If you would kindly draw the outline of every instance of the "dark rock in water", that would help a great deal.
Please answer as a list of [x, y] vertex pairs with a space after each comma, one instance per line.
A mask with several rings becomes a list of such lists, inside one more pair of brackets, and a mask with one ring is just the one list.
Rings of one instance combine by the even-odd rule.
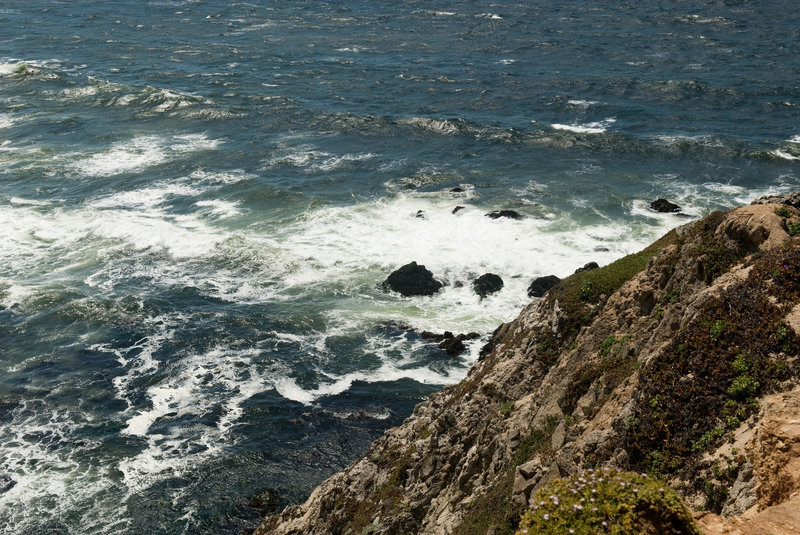
[[418, 210], [415, 215], [416, 218], [424, 219], [426, 218], [425, 213], [423, 210]]
[[4, 474], [0, 474], [0, 494], [4, 493], [13, 488], [17, 483], [13, 478], [7, 474], [3, 473]]
[[485, 215], [493, 219], [508, 218], [517, 220], [525, 218], [523, 215], [513, 210], [500, 210], [498, 211], [493, 211]]
[[490, 294], [500, 291], [504, 285], [502, 278], [495, 274], [487, 273], [473, 281], [473, 289], [482, 298]]
[[257, 510], [263, 516], [267, 516], [275, 514], [280, 511], [279, 491], [270, 488], [252, 497], [246, 506]]
[[430, 341], [440, 342], [444, 340], [448, 333], [451, 337], [453, 333], [447, 332], [444, 334], [440, 334], [427, 331], [423, 331], [420, 333], [420, 337], [426, 340], [432, 340]]
[[434, 294], [439, 291], [443, 285], [438, 281], [434, 279], [432, 272], [426, 269], [424, 265], [419, 265], [415, 262], [411, 262], [390, 274], [383, 284], [383, 288], [397, 292], [404, 296], [429, 296]]
[[464, 282], [462, 281], [455, 281], [453, 284], [454, 288], [461, 288], [464, 286]]
[[407, 183], [403, 185], [404, 189], [411, 190], [413, 190], [417, 188], [417, 185], [412, 183]]
[[527, 294], [530, 297], [541, 297], [551, 288], [560, 281], [559, 277], [552, 275], [540, 277], [533, 280], [528, 289]]
[[455, 187], [450, 190], [450, 192], [459, 193], [461, 193], [465, 191], [463, 188], [459, 187]]
[[452, 214], [454, 214], [461, 210], [462, 210], [466, 207], [458, 205], [460, 206], [456, 206], [452, 211]]
[[650, 203], [650, 208], [655, 211], [663, 213], [670, 213], [677, 212], [681, 210], [680, 206], [677, 205], [666, 200], [666, 199], [661, 198]]
[[752, 204], [785, 204], [800, 209], [800, 190], [788, 193], [777, 195], [773, 195], [762, 197], [752, 202]]
[[595, 262], [590, 262], [586, 264], [583, 267], [576, 269], [575, 274], [587, 271], [589, 271], [600, 268], [599, 267], [599, 265]]
[[424, 339], [439, 342], [437, 347], [441, 349], [451, 356], [457, 356], [467, 349], [463, 341], [480, 338], [480, 334], [473, 332], [466, 334], [461, 334], [455, 335], [451, 332], [447, 331], [442, 334], [433, 333], [428, 331], [424, 331], [419, 335]]

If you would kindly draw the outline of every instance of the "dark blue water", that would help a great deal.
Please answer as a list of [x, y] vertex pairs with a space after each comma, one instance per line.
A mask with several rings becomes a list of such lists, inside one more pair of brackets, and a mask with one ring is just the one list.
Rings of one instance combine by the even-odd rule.
[[[463, 377], [489, 333], [528, 302], [525, 291], [533, 276], [568, 273], [591, 260], [607, 264], [692, 218], [766, 194], [800, 188], [800, 13], [790, 1], [629, 2], [256, 2], [187, 1], [55, 2], [10, 0], [0, 6], [0, 528], [2, 534], [239, 533], [259, 522], [249, 497], [268, 488], [279, 490], [282, 505], [302, 501], [314, 485], [358, 456], [386, 427], [400, 423], [426, 394]], [[447, 286], [433, 298], [403, 298], [379, 289], [388, 273], [411, 260], [427, 265]], [[482, 333], [461, 357], [449, 357], [415, 333], [422, 330]], [[505, 280], [504, 290], [481, 301], [468, 282], [489, 271]], [[680, 204], [684, 217], [650, 212], [648, 204], [659, 196]], [[513, 208], [526, 218], [491, 220], [484, 213]]]

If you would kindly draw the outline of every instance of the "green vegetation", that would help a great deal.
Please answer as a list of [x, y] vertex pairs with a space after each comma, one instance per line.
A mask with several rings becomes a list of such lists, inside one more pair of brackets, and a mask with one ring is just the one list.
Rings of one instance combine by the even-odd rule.
[[525, 509], [522, 505], [513, 503], [511, 499], [516, 467], [528, 461], [538, 454], [548, 459], [553, 453], [550, 446], [551, 437], [559, 421], [558, 417], [553, 416], [548, 418], [543, 428], [535, 428], [522, 440], [515, 453], [514, 461], [509, 470], [497, 484], [484, 496], [472, 504], [472, 508], [452, 535], [485, 535], [490, 529], [494, 529], [495, 535], [513, 535], [518, 528], [521, 516]]
[[598, 305], [602, 305], [602, 298], [609, 296], [618, 290], [622, 285], [644, 269], [650, 259], [672, 244], [679, 243], [680, 239], [675, 231], [671, 232], [641, 251], [622, 258], [608, 265], [592, 270], [577, 273], [561, 281], [551, 289], [546, 298], [551, 304], [557, 300], [564, 314], [559, 323], [559, 333], [555, 336], [550, 330], [538, 334], [537, 356], [545, 363], [552, 364], [564, 349], [570, 347], [581, 327], [590, 323], [596, 314]]
[[[600, 407], [605, 399], [613, 390], [633, 373], [639, 366], [635, 353], [626, 349], [631, 338], [630, 334], [618, 338], [611, 335], [601, 343], [598, 352], [602, 360], [585, 364], [573, 377], [567, 389], [564, 397], [559, 404], [563, 412], [568, 415], [573, 413], [581, 397], [586, 394], [593, 384], [600, 379], [604, 378], [598, 392], [600, 398], [595, 405]], [[592, 417], [589, 413], [586, 417]], [[620, 349], [614, 351], [615, 347]]]
[[784, 204], [775, 210], [775, 214], [782, 218], [788, 234], [793, 237], [799, 235], [800, 235], [800, 221], [797, 221], [797, 212]]
[[660, 481], [641, 475], [609, 469], [586, 471], [566, 479], [558, 479], [541, 489], [533, 496], [531, 508], [523, 515], [517, 535], [612, 534], [657, 533], [662, 534], [700, 534], [690, 512], [680, 497], [670, 488]]
[[715, 445], [759, 407], [756, 398], [775, 389], [781, 381], [798, 374], [794, 359], [799, 355], [800, 339], [782, 320], [800, 298], [800, 245], [794, 240], [782, 247], [756, 255], [747, 279], [729, 287], [701, 308], [696, 318], [676, 335], [665, 351], [641, 371], [641, 387], [636, 395], [634, 413], [625, 429], [624, 445], [634, 468], [667, 476], [676, 474], [694, 481], [695, 488], [706, 493], [710, 507], [722, 507], [722, 485], [708, 482], [714, 477], [699, 477], [702, 453]]

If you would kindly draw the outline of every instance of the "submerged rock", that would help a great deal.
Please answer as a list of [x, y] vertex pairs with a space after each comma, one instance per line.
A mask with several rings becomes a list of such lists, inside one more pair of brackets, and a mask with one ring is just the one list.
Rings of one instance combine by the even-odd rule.
[[459, 211], [464, 209], [466, 207], [458, 205], [460, 206], [456, 206], [452, 211], [452, 214], [456, 214]]
[[663, 213], [672, 213], [680, 211], [682, 209], [678, 205], [670, 202], [662, 198], [660, 198], [650, 203], [650, 208], [655, 211]]
[[498, 211], [493, 211], [486, 214], [486, 217], [489, 217], [493, 219], [508, 218], [518, 220], [525, 218], [523, 215], [513, 210], [500, 210]]
[[424, 265], [418, 265], [415, 261], [403, 266], [389, 275], [383, 284], [384, 289], [394, 291], [404, 296], [429, 296], [438, 292], [443, 285], [433, 277], [432, 272], [426, 269]]
[[252, 497], [246, 506], [257, 510], [263, 516], [271, 515], [279, 512], [280, 508], [279, 491], [269, 488]]
[[541, 297], [551, 288], [561, 280], [560, 278], [554, 275], [549, 275], [547, 276], [539, 277], [533, 280], [528, 288], [527, 293], [528, 297]]
[[500, 291], [503, 287], [504, 283], [501, 277], [495, 274], [487, 273], [473, 281], [473, 290], [482, 298], [490, 294]]

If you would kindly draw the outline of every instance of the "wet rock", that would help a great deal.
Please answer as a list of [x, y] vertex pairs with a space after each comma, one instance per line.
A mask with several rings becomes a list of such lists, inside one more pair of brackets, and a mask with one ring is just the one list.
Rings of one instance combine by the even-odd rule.
[[464, 188], [460, 187], [455, 187], [451, 189], [450, 192], [458, 193], [462, 193], [465, 191]]
[[500, 210], [498, 211], [493, 211], [486, 214], [486, 217], [489, 217], [493, 219], [508, 218], [518, 220], [525, 218], [523, 215], [513, 210]]
[[452, 214], [455, 214], [461, 210], [462, 210], [466, 207], [458, 205], [460, 206], [456, 206], [452, 211]]
[[473, 281], [473, 290], [482, 298], [490, 294], [500, 291], [504, 285], [502, 278], [495, 274], [489, 273], [482, 275]]
[[560, 281], [560, 278], [554, 275], [549, 275], [547, 276], [539, 277], [533, 280], [528, 288], [527, 293], [528, 297], [541, 297], [551, 288]]
[[464, 352], [466, 348], [464, 341], [480, 338], [480, 334], [473, 332], [466, 334], [461, 334], [455, 335], [451, 332], [447, 331], [442, 334], [433, 333], [428, 331], [424, 331], [419, 335], [424, 339], [431, 340], [435, 342], [439, 342], [437, 347], [441, 349], [451, 356], [457, 356]]
[[16, 481], [7, 474], [2, 473], [4, 474], [0, 474], [0, 494], [2, 494], [13, 488], [16, 484]]
[[657, 199], [657, 200], [650, 203], [650, 208], [655, 211], [663, 213], [671, 213], [678, 212], [682, 209], [678, 205], [670, 202], [662, 198]]
[[426, 269], [424, 265], [418, 265], [415, 261], [403, 266], [389, 275], [383, 284], [383, 289], [394, 291], [404, 296], [429, 296], [433, 295], [439, 291], [443, 285], [433, 277], [432, 272]]
[[595, 262], [590, 262], [586, 264], [583, 267], [576, 269], [575, 274], [583, 272], [592, 270], [600, 268], [599, 267], [599, 265]]
[[415, 217], [421, 219], [425, 219], [426, 217], [425, 212], [422, 210], [418, 210], [415, 215]]
[[252, 497], [246, 506], [257, 510], [263, 516], [272, 515], [280, 511], [279, 493], [276, 489], [269, 488]]

